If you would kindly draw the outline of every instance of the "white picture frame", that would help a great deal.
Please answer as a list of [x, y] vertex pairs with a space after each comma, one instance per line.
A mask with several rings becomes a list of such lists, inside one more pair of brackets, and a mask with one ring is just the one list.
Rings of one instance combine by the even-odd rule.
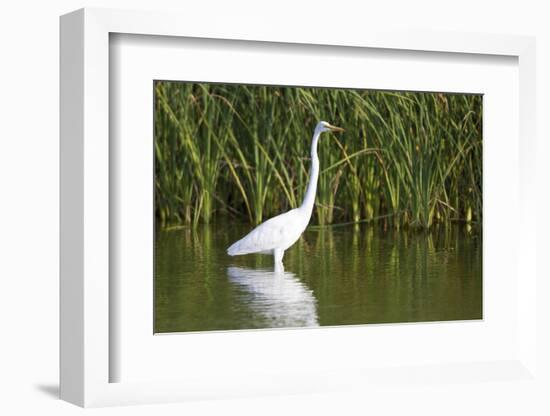
[[95, 9], [83, 9], [61, 17], [61, 335], [61, 398], [81, 406], [98, 406], [191, 400], [197, 398], [234, 397], [270, 394], [333, 391], [352, 385], [372, 385], [381, 382], [398, 384], [411, 377], [407, 369], [383, 368], [367, 373], [334, 368], [330, 376], [322, 379], [311, 373], [298, 374], [284, 373], [264, 379], [240, 380], [233, 374], [220, 374], [218, 378], [198, 377], [182, 381], [133, 382], [110, 382], [110, 364], [119, 358], [110, 348], [110, 310], [113, 306], [109, 278], [112, 265], [109, 249], [109, 231], [111, 224], [109, 201], [111, 159], [109, 155], [109, 36], [114, 33], [257, 42], [277, 42], [282, 44], [331, 45], [335, 47], [374, 48], [460, 54], [504, 55], [517, 58], [519, 70], [519, 202], [520, 219], [518, 241], [514, 242], [518, 270], [522, 271], [517, 294], [517, 354], [499, 362], [479, 362], [459, 365], [451, 362], [423, 368], [420, 362], [415, 378], [432, 380], [437, 373], [448, 381], [459, 380], [475, 383], [483, 379], [474, 377], [472, 373], [489, 369], [519, 382], [528, 379], [537, 382], [536, 339], [536, 241], [535, 192], [532, 185], [535, 172], [535, 42], [533, 38], [503, 35], [415, 32], [344, 31], [328, 36], [321, 30], [280, 29], [279, 25], [245, 28], [235, 35], [232, 24], [221, 20], [215, 25], [206, 27], [199, 21], [185, 20], [177, 14]]

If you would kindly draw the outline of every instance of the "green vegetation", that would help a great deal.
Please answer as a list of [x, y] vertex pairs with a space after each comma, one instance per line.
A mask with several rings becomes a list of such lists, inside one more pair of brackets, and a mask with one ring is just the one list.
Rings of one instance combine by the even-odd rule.
[[257, 224], [278, 213], [299, 206], [308, 181], [311, 135], [318, 120], [325, 120], [347, 130], [341, 135], [326, 134], [320, 141], [319, 150], [321, 169], [312, 224], [324, 225], [351, 222], [379, 221], [396, 228], [405, 227], [430, 228], [433, 224], [453, 221], [482, 222], [482, 97], [477, 95], [356, 90], [205, 84], [158, 81], [155, 85], [155, 203], [157, 217], [162, 227], [209, 223], [220, 217]]

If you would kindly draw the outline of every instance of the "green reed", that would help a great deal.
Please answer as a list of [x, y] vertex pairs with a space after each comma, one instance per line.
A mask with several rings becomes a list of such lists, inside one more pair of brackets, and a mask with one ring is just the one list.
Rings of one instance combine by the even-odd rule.
[[352, 222], [379, 221], [396, 228], [405, 227], [430, 228], [433, 224], [453, 221], [482, 222], [482, 97], [478, 95], [280, 87], [188, 83], [159, 81], [155, 83], [155, 199], [156, 215], [162, 226], [206, 224], [221, 216], [255, 224], [300, 204], [309, 176], [311, 134], [318, 120], [325, 120], [346, 129], [346, 133], [335, 135], [326, 133], [318, 145], [321, 168], [313, 224], [324, 225]]

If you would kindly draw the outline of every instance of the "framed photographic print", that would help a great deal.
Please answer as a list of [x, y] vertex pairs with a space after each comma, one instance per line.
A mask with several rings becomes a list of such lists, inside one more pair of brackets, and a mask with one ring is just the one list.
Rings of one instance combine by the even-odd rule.
[[[281, 32], [271, 25], [236, 36], [223, 24], [213, 29], [192, 22], [182, 27], [178, 15], [87, 9], [61, 17], [61, 208], [61, 396], [83, 407], [287, 393], [318, 392], [396, 384], [528, 380], [535, 372], [535, 272], [532, 257], [534, 218], [528, 214], [532, 201], [528, 182], [533, 173], [534, 43], [530, 38], [473, 34], [347, 33], [327, 39], [321, 32]], [[520, 223], [506, 223], [509, 216], [521, 218]], [[501, 238], [505, 222], [509, 239]]]

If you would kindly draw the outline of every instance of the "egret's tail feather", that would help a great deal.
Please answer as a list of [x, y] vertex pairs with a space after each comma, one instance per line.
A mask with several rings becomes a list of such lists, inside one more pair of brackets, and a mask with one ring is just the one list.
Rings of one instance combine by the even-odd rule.
[[247, 254], [247, 252], [243, 252], [243, 251], [239, 246], [239, 241], [230, 246], [227, 250], [227, 254], [231, 256], [241, 255], [243, 254]]
[[243, 255], [247, 254], [258, 253], [263, 253], [263, 252], [251, 247], [250, 246], [246, 244], [246, 242], [243, 243], [243, 239], [240, 240], [232, 244], [227, 250], [227, 254], [231, 256]]
[[227, 254], [231, 256], [234, 256], [238, 254], [236, 249], [233, 244], [232, 246], [230, 246], [227, 250]]

